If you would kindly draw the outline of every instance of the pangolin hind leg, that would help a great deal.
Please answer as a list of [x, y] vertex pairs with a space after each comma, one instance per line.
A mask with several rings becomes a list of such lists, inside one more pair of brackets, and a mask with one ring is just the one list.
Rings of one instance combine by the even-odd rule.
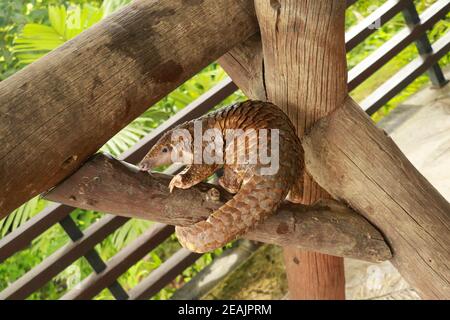
[[264, 178], [260, 176], [253, 176], [249, 181], [244, 182], [239, 192], [230, 200], [212, 214], [207, 219], [188, 226], [176, 226], [175, 232], [182, 246], [192, 251], [202, 253], [218, 248], [235, 239], [255, 226], [276, 210], [278, 205], [286, 196], [286, 186], [283, 181], [277, 181], [277, 179]]
[[302, 176], [298, 179], [296, 181], [291, 188], [287, 196], [286, 200], [293, 203], [303, 203], [303, 175], [300, 175]]
[[237, 193], [239, 190], [242, 184], [242, 177], [241, 177], [229, 166], [225, 165], [224, 168], [224, 172], [223, 176], [219, 178], [219, 183], [224, 189], [233, 194]]
[[299, 142], [297, 145], [296, 143], [297, 149], [292, 153], [296, 155], [297, 159], [294, 163], [296, 163], [298, 167], [291, 167], [297, 171], [291, 173], [295, 178], [294, 182], [291, 187], [287, 196], [286, 200], [293, 203], [304, 203], [303, 187], [304, 183], [305, 168], [304, 167], [304, 151]]
[[183, 171], [173, 177], [169, 184], [170, 193], [175, 188], [187, 189], [201, 182], [207, 178], [214, 173], [217, 169], [219, 165], [213, 164], [210, 165], [206, 164], [191, 164], [186, 167]]

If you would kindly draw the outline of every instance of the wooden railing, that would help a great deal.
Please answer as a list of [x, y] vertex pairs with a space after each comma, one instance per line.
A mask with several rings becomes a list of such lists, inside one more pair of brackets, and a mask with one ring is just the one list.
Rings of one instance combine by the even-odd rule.
[[[61, 299], [91, 299], [106, 287], [116, 299], [147, 299], [163, 288], [200, 256], [182, 248], [155, 270], [135, 287], [128, 292], [117, 282], [118, 277], [169, 237], [173, 232], [173, 226], [155, 224], [108, 261], [104, 262], [93, 247], [127, 222], [128, 218], [108, 215], [93, 224], [84, 231], [80, 230], [69, 215], [75, 208], [59, 204], [53, 204], [0, 240], [0, 263], [17, 252], [29, 245], [33, 239], [58, 222], [72, 240], [24, 275], [0, 293], [0, 299], [24, 299], [44, 285], [59, 273], [79, 258], [84, 256], [94, 271], [75, 288], [65, 294]], [[356, 66], [349, 71], [348, 82], [349, 92], [357, 87], [412, 42], [416, 44], [420, 57], [408, 64], [360, 103], [367, 113], [372, 114], [420, 75], [427, 71], [433, 85], [442, 86], [447, 82], [438, 63], [439, 59], [450, 50], [450, 32], [431, 45], [425, 31], [432, 28], [434, 24], [448, 14], [450, 7], [448, 0], [438, 0], [419, 17], [412, 0], [390, 0], [346, 33], [346, 47], [349, 52], [376, 30], [373, 26], [377, 23], [385, 23], [402, 11], [407, 26]], [[183, 122], [197, 117], [207, 112], [235, 91], [237, 87], [230, 79], [226, 79], [158, 127], [119, 158], [131, 163], [137, 163], [157, 140], [163, 132]], [[180, 167], [170, 167], [167, 172], [176, 173]], [[347, 1], [349, 6], [357, 1]]]

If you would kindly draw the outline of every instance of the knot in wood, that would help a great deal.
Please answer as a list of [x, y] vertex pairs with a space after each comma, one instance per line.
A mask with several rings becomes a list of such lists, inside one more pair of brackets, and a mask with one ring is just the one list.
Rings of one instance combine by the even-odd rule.
[[207, 200], [215, 201], [219, 201], [220, 199], [220, 193], [218, 189], [214, 188], [210, 188], [207, 192]]

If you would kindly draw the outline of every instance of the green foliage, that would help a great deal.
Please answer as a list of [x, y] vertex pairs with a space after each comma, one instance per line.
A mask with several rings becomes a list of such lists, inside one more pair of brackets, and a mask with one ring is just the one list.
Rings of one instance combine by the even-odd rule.
[[82, 5], [66, 7], [65, 5], [52, 5], [48, 6], [48, 15], [49, 25], [38, 23], [29, 23], [24, 26], [21, 32], [14, 42], [13, 51], [20, 64], [26, 65], [32, 62], [76, 36], [86, 29], [92, 26], [106, 16], [113, 12], [121, 5], [125, 4], [128, 1], [118, 0], [107, 0], [100, 6], [92, 5], [88, 3]]
[[[350, 94], [356, 101], [360, 102], [373, 91], [396, 73], [408, 63], [418, 57], [418, 52], [415, 45], [411, 44], [403, 50], [354, 90]], [[382, 45], [401, 29], [407, 27], [401, 14], [399, 13], [395, 17], [378, 29], [364, 41], [347, 54], [347, 59], [349, 70], [362, 61], [374, 51]], [[386, 115], [411, 95], [416, 92], [424, 85], [429, 83], [428, 75], [424, 74], [411, 83], [411, 84], [373, 115], [372, 118], [377, 121]], [[374, 1], [358, 1], [347, 10], [346, 15], [346, 25], [347, 29], [367, 16], [386, 1], [376, 0]], [[432, 43], [440, 37], [450, 31], [450, 15], [448, 14], [446, 18], [440, 21], [427, 33]], [[414, 0], [419, 14], [431, 6], [437, 0]], [[447, 66], [450, 62], [450, 54], [448, 53], [438, 62], [442, 67]]]
[[[16, 0], [0, 2], [0, 80], [4, 79], [77, 35], [131, 0]], [[117, 156], [131, 147], [145, 135], [225, 78], [227, 74], [214, 62], [146, 111], [106, 143], [100, 150]], [[55, 225], [34, 240], [31, 245], [10, 258], [0, 265], [0, 290], [37, 265], [70, 240], [59, 225]], [[118, 279], [127, 291], [136, 285], [180, 248], [176, 238], [172, 236], [133, 266]], [[72, 265], [39, 290], [31, 295], [28, 299], [56, 299], [93, 271], [83, 257]], [[95, 247], [104, 260], [108, 260], [142, 234], [153, 223], [133, 218]], [[350, 94], [359, 102], [406, 64], [418, 56], [414, 45], [410, 45]], [[347, 55], [348, 63], [350, 68], [361, 62], [372, 52], [406, 25], [400, 13]], [[50, 203], [36, 197], [17, 209], [6, 218], [0, 221], [0, 237], [3, 237], [35, 215]], [[194, 265], [188, 268], [168, 286], [152, 299], [167, 299], [177, 289], [213, 260], [224, 249], [219, 249], [214, 252], [203, 255]], [[386, 1], [380, 0], [360, 0], [346, 12], [346, 25], [347, 29], [361, 20]], [[373, 116], [376, 120], [386, 114], [407, 97], [429, 81], [424, 74]], [[70, 215], [83, 231], [105, 215], [99, 212], [77, 209]], [[432, 42], [450, 30], [450, 22], [448, 18], [436, 24], [428, 34]], [[239, 90], [220, 105], [225, 105], [246, 98]], [[414, 0], [420, 13], [436, 0]], [[105, 289], [95, 299], [112, 299], [111, 294]], [[448, 53], [440, 62], [443, 66], [449, 64], [450, 56]]]
[[45, 207], [48, 202], [36, 196], [15, 210], [8, 216], [0, 221], [0, 237], [4, 236], [9, 232], [15, 229], [37, 213]]
[[15, 1], [1, 1], [0, 4], [0, 81], [15, 73], [19, 69], [17, 57], [12, 53], [12, 47], [15, 36], [26, 23], [34, 21], [39, 22], [44, 22], [46, 14], [44, 9], [37, 5], [36, 10], [29, 11], [31, 6], [36, 5], [36, 1], [32, 1], [32, 2], [24, 0], [17, 0]]
[[[0, 3], [0, 81], [17, 72], [23, 65], [13, 51], [13, 43], [18, 33], [20, 33], [23, 27], [28, 24], [49, 24], [48, 9], [49, 4], [58, 6], [64, 4], [67, 6], [72, 5], [78, 6], [87, 3], [94, 6], [101, 6], [101, 0], [74, 0], [70, 1], [58, 0], [2, 0]], [[113, 11], [115, 6], [120, 4], [121, 0], [114, 0], [110, 7], [104, 8], [109, 12]]]

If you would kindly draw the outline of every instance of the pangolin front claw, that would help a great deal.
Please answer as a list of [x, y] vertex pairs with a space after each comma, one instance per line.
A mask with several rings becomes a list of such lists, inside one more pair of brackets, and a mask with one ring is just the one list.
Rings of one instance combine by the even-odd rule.
[[184, 187], [183, 186], [182, 181], [182, 176], [178, 175], [175, 175], [171, 180], [169, 184], [169, 190], [171, 194], [172, 192], [175, 187], [180, 188]]

